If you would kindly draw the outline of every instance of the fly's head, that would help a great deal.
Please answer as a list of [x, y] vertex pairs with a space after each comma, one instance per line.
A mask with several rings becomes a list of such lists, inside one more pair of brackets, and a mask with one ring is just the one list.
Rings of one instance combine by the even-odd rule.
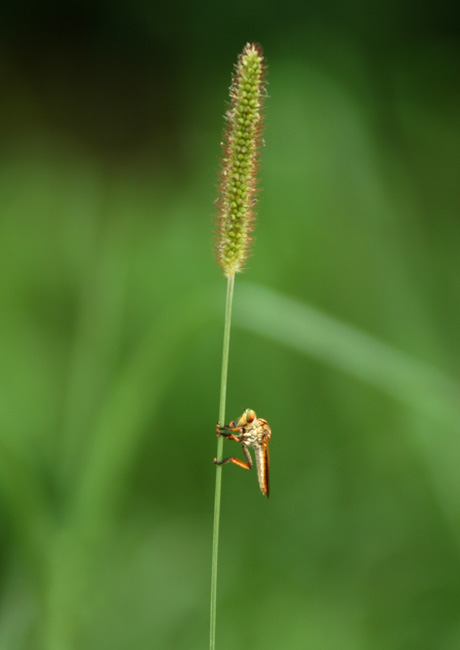
[[246, 409], [238, 421], [238, 426], [242, 427], [247, 428], [253, 424], [256, 420], [256, 412], [251, 409]]

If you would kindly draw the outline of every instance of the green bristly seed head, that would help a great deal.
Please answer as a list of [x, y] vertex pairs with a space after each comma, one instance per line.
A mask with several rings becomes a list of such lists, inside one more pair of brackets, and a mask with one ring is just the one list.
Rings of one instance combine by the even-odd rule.
[[264, 74], [265, 66], [261, 46], [253, 44], [247, 44], [238, 59], [230, 90], [230, 105], [226, 115], [226, 126], [224, 131], [221, 179], [217, 203], [219, 210], [218, 224], [217, 259], [226, 276], [230, 277], [241, 270], [248, 255], [256, 201], [258, 153], [262, 137], [262, 104], [265, 94]]

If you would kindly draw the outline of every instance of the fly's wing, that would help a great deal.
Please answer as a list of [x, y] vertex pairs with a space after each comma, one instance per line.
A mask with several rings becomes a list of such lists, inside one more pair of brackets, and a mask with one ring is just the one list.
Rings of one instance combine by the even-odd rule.
[[268, 444], [266, 444], [265, 449], [265, 465], [266, 469], [265, 476], [265, 486], [266, 488], [265, 493], [268, 499], [269, 496], [270, 490], [270, 482], [269, 477], [270, 479], [269, 473], [270, 475], [269, 468], [269, 448]]

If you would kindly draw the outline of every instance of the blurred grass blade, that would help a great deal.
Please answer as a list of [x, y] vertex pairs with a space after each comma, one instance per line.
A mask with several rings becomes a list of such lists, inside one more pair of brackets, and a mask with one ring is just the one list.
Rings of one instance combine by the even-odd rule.
[[46, 551], [48, 542], [54, 532], [53, 519], [53, 512], [44, 489], [43, 481], [37, 467], [19, 443], [14, 450], [4, 437], [0, 442], [0, 496], [3, 510], [7, 513], [8, 521], [14, 534], [15, 546], [22, 551], [30, 566], [34, 568], [36, 581], [41, 583], [45, 570], [47, 555]]
[[76, 526], [98, 526], [104, 517], [110, 517], [117, 502], [125, 474], [135, 457], [139, 441], [144, 434], [144, 427], [152, 418], [180, 365], [188, 342], [209, 323], [217, 319], [215, 311], [210, 309], [210, 305], [218, 303], [221, 293], [215, 284], [207, 290], [200, 290], [175, 301], [159, 316], [155, 327], [146, 333], [119, 376], [101, 409], [96, 423], [91, 447], [88, 451], [88, 460], [81, 474], [81, 483], [76, 497], [74, 513]]
[[[43, 625], [43, 646], [50, 650], [70, 650], [76, 647], [75, 639], [81, 624], [81, 604], [85, 599], [91, 584], [90, 569], [100, 549], [101, 540], [106, 540], [112, 529], [116, 507], [126, 485], [126, 476], [135, 461], [139, 443], [170, 385], [171, 380], [180, 366], [188, 342], [206, 325], [217, 318], [215, 311], [209, 308], [222, 296], [217, 283], [208, 290], [201, 289], [167, 306], [154, 327], [145, 334], [117, 377], [109, 394], [101, 407], [87, 451], [87, 462], [81, 470], [73, 503], [68, 508], [68, 518], [66, 528], [57, 540], [53, 553], [54, 559], [52, 578], [48, 601], [48, 616]], [[211, 441], [215, 437], [211, 430]]]
[[271, 290], [247, 283], [243, 283], [235, 305], [235, 324], [243, 328], [265, 336], [299, 352], [327, 363], [381, 389], [396, 398], [458, 430], [460, 420], [460, 384], [428, 364], [419, 361], [370, 335], [321, 312], [310, 306]]
[[408, 439], [428, 470], [433, 485], [438, 496], [438, 502], [457, 544], [460, 549], [460, 529], [458, 523], [458, 459], [460, 455], [460, 386], [458, 382], [434, 368], [359, 330], [296, 300], [262, 287], [241, 283], [238, 298], [235, 302], [234, 321], [236, 325], [280, 343], [309, 357], [315, 358], [356, 377], [412, 407], [414, 415], [428, 415], [440, 422], [439, 426], [419, 418], [413, 426], [408, 426]]

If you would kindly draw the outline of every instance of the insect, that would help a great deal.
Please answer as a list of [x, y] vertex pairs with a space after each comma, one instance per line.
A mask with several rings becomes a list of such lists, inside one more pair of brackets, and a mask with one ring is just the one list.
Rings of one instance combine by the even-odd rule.
[[256, 412], [250, 409], [246, 409], [237, 422], [232, 421], [227, 425], [222, 426], [218, 422], [216, 428], [217, 434], [241, 443], [242, 447], [247, 463], [235, 457], [226, 458], [220, 461], [214, 458], [213, 462], [218, 465], [222, 465], [231, 462], [245, 469], [250, 470], [253, 466], [253, 461], [248, 449], [248, 447], [253, 447], [255, 454], [256, 463], [259, 485], [263, 494], [269, 497], [269, 453], [268, 444], [271, 438], [271, 430], [266, 420], [256, 417]]

